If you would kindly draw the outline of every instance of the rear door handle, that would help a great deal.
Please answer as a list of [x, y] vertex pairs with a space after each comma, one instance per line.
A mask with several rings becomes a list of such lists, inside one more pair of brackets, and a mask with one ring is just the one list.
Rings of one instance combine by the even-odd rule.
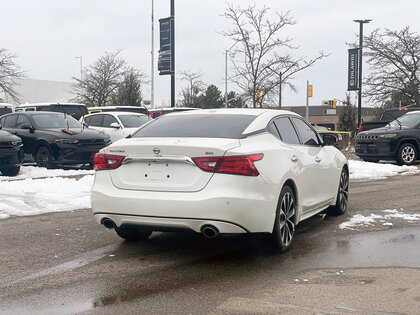
[[291, 161], [295, 163], [299, 160], [298, 159], [296, 156], [292, 156]]
[[318, 157], [316, 157], [315, 160], [317, 163], [321, 162], [321, 159]]

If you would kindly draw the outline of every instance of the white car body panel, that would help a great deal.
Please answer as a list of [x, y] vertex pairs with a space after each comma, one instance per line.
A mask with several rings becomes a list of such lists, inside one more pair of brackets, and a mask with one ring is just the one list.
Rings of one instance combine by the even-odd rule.
[[[182, 228], [199, 232], [205, 224], [212, 224], [222, 233], [271, 233], [273, 229], [277, 205], [282, 188], [287, 180], [295, 191], [297, 203], [296, 223], [313, 215], [336, 203], [340, 174], [347, 161], [343, 154], [332, 146], [311, 146], [286, 144], [266, 131], [262, 131], [273, 118], [283, 114], [300, 116], [286, 111], [230, 109], [226, 110], [209, 110], [175, 113], [170, 115], [225, 114], [253, 114], [258, 117], [247, 127], [242, 134], [252, 134], [242, 139], [182, 138], [137, 138], [123, 139], [100, 151], [105, 154], [139, 158], [139, 161], [125, 164], [114, 170], [97, 170], [91, 194], [92, 209], [98, 224], [106, 218], [113, 220], [117, 226], [128, 224], [143, 226]], [[264, 153], [263, 159], [253, 162], [259, 172], [260, 176], [246, 176], [205, 172], [192, 163], [163, 163], [160, 159], [189, 158], [209, 156], [229, 156], [258, 154]], [[152, 151], [156, 148], [160, 149], [158, 155]]]

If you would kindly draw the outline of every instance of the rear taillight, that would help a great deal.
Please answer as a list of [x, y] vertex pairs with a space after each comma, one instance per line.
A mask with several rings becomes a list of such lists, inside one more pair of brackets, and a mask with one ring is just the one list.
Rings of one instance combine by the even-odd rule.
[[360, 130], [358, 131], [362, 132], [364, 129], [362, 124], [360, 127]]
[[263, 154], [255, 154], [251, 155], [232, 156], [214, 157], [197, 157], [192, 159], [200, 169], [207, 172], [220, 173], [241, 175], [250, 176], [258, 176], [259, 173], [255, 166], [253, 162], [263, 159]]
[[97, 153], [99, 154], [95, 154], [93, 161], [93, 169], [96, 170], [103, 170], [114, 169], [118, 168], [121, 164], [125, 157], [126, 156], [111, 155], [105, 154], [101, 154]]

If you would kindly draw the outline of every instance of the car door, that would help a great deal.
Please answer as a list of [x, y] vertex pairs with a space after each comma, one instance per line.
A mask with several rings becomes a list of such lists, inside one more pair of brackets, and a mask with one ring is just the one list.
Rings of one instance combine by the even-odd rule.
[[316, 193], [316, 182], [313, 175], [314, 171], [313, 166], [313, 161], [301, 147], [301, 142], [294, 126], [288, 116], [283, 116], [274, 120], [274, 124], [279, 132], [282, 141], [293, 147], [293, 154], [289, 157], [293, 163], [294, 167], [294, 173], [297, 174], [297, 184], [300, 202], [303, 213], [307, 212], [315, 206], [317, 202]]
[[23, 114], [19, 114], [17, 118], [15, 131], [17, 136], [21, 138], [24, 145], [25, 151], [25, 153], [28, 153], [33, 152], [36, 140], [36, 135], [34, 130], [26, 129], [22, 129], [22, 125], [30, 126], [34, 126], [33, 125], [30, 120], [27, 116]]
[[[108, 134], [110, 137], [112, 142], [114, 142], [124, 137], [124, 136], [121, 123], [112, 115], [108, 114], [104, 114], [104, 118], [103, 123], [104, 132]], [[114, 123], [120, 124], [120, 128], [115, 128], [110, 125]]]
[[333, 165], [335, 154], [332, 154], [328, 147], [323, 146], [315, 130], [304, 120], [298, 117], [291, 117], [292, 121], [298, 133], [302, 143], [300, 147], [301, 152], [306, 155], [309, 160], [310, 167], [311, 169], [310, 176], [307, 180], [313, 181], [316, 191], [316, 203], [314, 208], [322, 207], [326, 204], [329, 203], [334, 196], [332, 187], [336, 187], [335, 179], [336, 179], [335, 169]]

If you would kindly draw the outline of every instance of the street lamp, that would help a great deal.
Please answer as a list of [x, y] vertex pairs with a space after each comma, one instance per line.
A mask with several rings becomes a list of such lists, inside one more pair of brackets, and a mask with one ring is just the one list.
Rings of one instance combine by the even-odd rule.
[[363, 20], [353, 20], [354, 22], [359, 23], [360, 27], [359, 38], [359, 47], [360, 51], [359, 62], [359, 81], [358, 100], [358, 126], [360, 129], [361, 123], [361, 116], [362, 96], [362, 58], [363, 38], [363, 24], [368, 23], [372, 21], [371, 19], [367, 19]]
[[74, 58], [79, 59], [80, 59], [80, 80], [84, 79], [83, 78], [83, 67], [82, 56], [77, 56]]
[[228, 82], [228, 68], [227, 70], [228, 55], [229, 51], [235, 47], [239, 42], [238, 41], [232, 45], [229, 49], [225, 50], [225, 108], [229, 107], [228, 106], [228, 99], [227, 101], [228, 93], [228, 86], [227, 88]]
[[290, 65], [286, 70], [278, 72], [274, 70], [270, 67], [267, 68], [269, 69], [276, 74], [279, 75], [279, 102], [278, 100], [279, 109], [281, 109], [282, 105], [282, 77], [283, 73], [285, 73], [289, 70], [294, 66], [297, 64], [295, 63], [294, 63]]

